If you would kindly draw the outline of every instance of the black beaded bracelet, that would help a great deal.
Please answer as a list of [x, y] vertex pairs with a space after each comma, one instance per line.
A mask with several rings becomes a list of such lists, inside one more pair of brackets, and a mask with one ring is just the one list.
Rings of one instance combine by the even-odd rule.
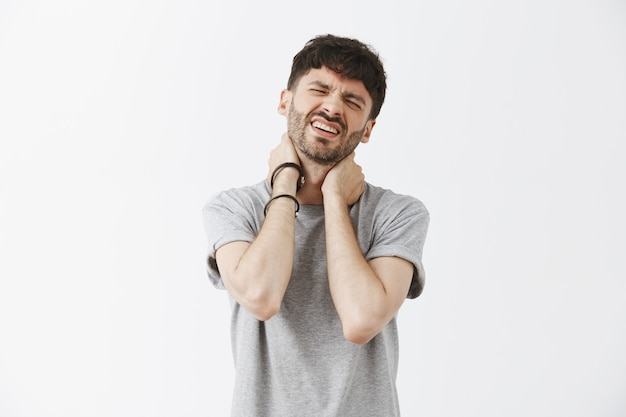
[[277, 174], [285, 168], [290, 167], [296, 168], [300, 174], [299, 179], [297, 183], [297, 192], [301, 188], [305, 181], [304, 173], [301, 166], [295, 163], [291, 162], [287, 162], [279, 165], [275, 168], [272, 174], [270, 185], [272, 189]]
[[288, 194], [280, 194], [271, 198], [266, 204], [264, 208], [264, 215], [267, 216], [267, 212], [270, 205], [273, 201], [279, 198], [286, 197], [291, 199], [295, 202], [296, 206], [295, 212], [297, 216], [300, 206], [298, 201], [297, 198], [292, 195]]

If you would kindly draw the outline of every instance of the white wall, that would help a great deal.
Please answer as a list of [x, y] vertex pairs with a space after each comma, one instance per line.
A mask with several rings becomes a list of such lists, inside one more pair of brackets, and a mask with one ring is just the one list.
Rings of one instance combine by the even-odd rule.
[[313, 35], [329, 32], [358, 37], [379, 49], [389, 73], [389, 93], [370, 143], [359, 148], [357, 156], [371, 182], [418, 196], [430, 208], [432, 220], [424, 257], [428, 278], [424, 295], [401, 308], [401, 369], [398, 381], [404, 415], [438, 417], [564, 416], [617, 417], [626, 414], [626, 283], [624, 199], [626, 120], [626, 3], [617, 0], [500, 2], [426, 1], [211, 2], [162, 0], [86, 1], [15, 1], [0, 1], [0, 415], [10, 417], [226, 416], [232, 383], [227, 296], [211, 287], [202, 267], [206, 244], [199, 211], [209, 195], [224, 188], [255, 182], [265, 175], [268, 152], [278, 141], [286, 123], [276, 112], [279, 90], [285, 86], [292, 55]]

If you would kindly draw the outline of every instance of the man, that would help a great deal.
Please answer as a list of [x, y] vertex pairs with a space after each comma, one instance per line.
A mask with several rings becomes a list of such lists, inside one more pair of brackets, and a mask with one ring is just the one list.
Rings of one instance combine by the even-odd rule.
[[354, 39], [326, 35], [311, 39], [295, 57], [287, 87], [281, 94], [278, 112], [287, 117], [287, 132], [270, 154], [268, 178], [252, 186], [222, 192], [209, 201], [202, 212], [209, 240], [208, 273], [214, 285], [229, 292], [232, 308], [232, 346], [236, 373], [232, 409], [232, 416], [297, 416], [332, 417], [396, 416], [400, 414], [395, 381], [398, 364], [398, 338], [395, 316], [405, 298], [416, 298], [421, 292], [425, 275], [420, 259], [430, 216], [421, 201], [366, 183], [361, 168], [353, 159], [356, 145], [368, 142], [385, 97], [386, 74], [378, 56], [370, 47]]

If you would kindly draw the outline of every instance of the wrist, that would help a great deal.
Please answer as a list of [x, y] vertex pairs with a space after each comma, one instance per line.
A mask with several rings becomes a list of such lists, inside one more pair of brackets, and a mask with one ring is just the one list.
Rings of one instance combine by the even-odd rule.
[[340, 208], [348, 207], [348, 205], [344, 198], [342, 198], [340, 194], [336, 193], [328, 192], [323, 194], [323, 203], [325, 208], [330, 210]]
[[295, 173], [297, 176], [295, 177], [296, 191], [300, 189], [304, 183], [305, 180], [304, 175], [302, 168], [299, 164], [291, 162], [284, 162], [286, 163], [279, 164], [274, 170], [271, 176], [270, 182], [270, 186], [273, 190], [275, 184], [279, 179], [281, 177], [285, 177], [288, 173], [291, 179]]
[[291, 204], [295, 204], [295, 216], [298, 213], [300, 206], [297, 198], [292, 195], [288, 194], [277, 194], [270, 199], [266, 204], [264, 208], [264, 215], [267, 216], [269, 207], [272, 205], [277, 205], [287, 199], [291, 200]]
[[290, 170], [291, 172], [286, 172], [282, 173], [276, 177], [274, 182], [271, 186], [271, 192], [272, 196], [283, 194], [288, 194], [295, 195], [297, 192], [297, 187], [298, 173], [294, 170]]

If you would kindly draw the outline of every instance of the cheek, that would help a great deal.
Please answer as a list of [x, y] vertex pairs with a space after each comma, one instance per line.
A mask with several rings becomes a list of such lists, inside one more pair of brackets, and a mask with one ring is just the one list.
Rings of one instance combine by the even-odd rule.
[[295, 110], [296, 110], [301, 113], [306, 113], [310, 112], [311, 107], [312, 103], [308, 100], [305, 98], [301, 98], [294, 100], [291, 102], [291, 106], [293, 106]]
[[304, 94], [294, 95], [291, 104], [296, 106], [297, 109], [302, 110], [306, 110], [311, 111], [323, 106], [327, 99], [324, 95], [320, 95]]
[[362, 117], [359, 116], [361, 115], [354, 115], [354, 116], [346, 118], [346, 121], [350, 127], [351, 132], [352, 131], [357, 131], [361, 130], [365, 132], [367, 131], [368, 123], [367, 125], [367, 120]]

